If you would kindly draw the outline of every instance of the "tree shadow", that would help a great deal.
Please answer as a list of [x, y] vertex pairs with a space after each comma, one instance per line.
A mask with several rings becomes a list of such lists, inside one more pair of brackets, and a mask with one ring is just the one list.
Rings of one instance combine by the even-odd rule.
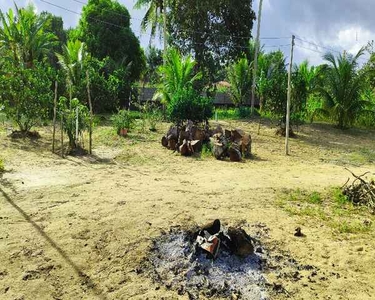
[[21, 214], [24, 219], [33, 226], [40, 235], [57, 251], [66, 262], [66, 263], [72, 267], [75, 272], [79, 277], [83, 286], [85, 286], [93, 291], [98, 298], [102, 300], [106, 300], [107, 299], [103, 292], [92, 279], [79, 268], [70, 258], [66, 253], [54, 240], [49, 237], [46, 233], [37, 223], [33, 221], [27, 213], [13, 201], [7, 193], [0, 187], [0, 190], [6, 201]]
[[360, 138], [366, 139], [374, 141], [374, 132], [370, 130], [364, 130], [356, 128], [345, 130], [339, 129], [330, 124], [318, 123], [314, 123], [309, 126], [304, 128], [303, 133], [298, 136], [301, 141], [305, 143], [315, 147], [319, 147], [330, 150], [335, 150], [337, 149], [342, 152], [353, 151], [358, 148], [365, 146], [358, 143]]

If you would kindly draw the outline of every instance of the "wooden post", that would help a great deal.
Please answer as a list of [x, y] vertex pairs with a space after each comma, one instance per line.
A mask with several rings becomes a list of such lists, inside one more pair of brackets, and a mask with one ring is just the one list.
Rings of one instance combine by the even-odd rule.
[[258, 17], [257, 34], [255, 44], [255, 49], [253, 67], [253, 78], [252, 89], [251, 108], [251, 113], [253, 116], [255, 104], [255, 95], [256, 83], [256, 79], [258, 64], [258, 55], [260, 44], [260, 32], [261, 18], [262, 6], [263, 0], [260, 0], [259, 4]]
[[291, 52], [289, 68], [288, 77], [288, 84], [287, 103], [286, 122], [286, 127], [285, 146], [285, 154], [289, 156], [289, 141], [290, 121], [290, 112], [291, 92], [291, 77], [293, 62], [293, 57], [294, 45], [295, 37], [296, 36], [292, 35]]
[[55, 153], [55, 142], [56, 126], [56, 122], [57, 104], [57, 93], [58, 83], [56, 79], [55, 83], [55, 87], [54, 104], [53, 121], [53, 134], [52, 149], [52, 153]]
[[61, 156], [63, 159], [64, 155], [64, 151], [63, 138], [63, 110], [61, 113], [61, 121], [60, 125], [61, 129]]
[[167, 1], [165, 0], [163, 0], [163, 37], [164, 41], [163, 58], [163, 62], [164, 66], [166, 65], [167, 53], [167, 42], [168, 44], [167, 38], [168, 40], [167, 31], [167, 14], [166, 10], [167, 4], [166, 6]]
[[79, 127], [79, 108], [77, 105], [76, 112], [76, 146], [78, 146], [79, 140], [78, 141]]
[[89, 154], [92, 154], [92, 135], [93, 117], [93, 112], [91, 98], [90, 88], [89, 73], [87, 69], [86, 73], [87, 83], [88, 103], [89, 101], [90, 116], [89, 133]]

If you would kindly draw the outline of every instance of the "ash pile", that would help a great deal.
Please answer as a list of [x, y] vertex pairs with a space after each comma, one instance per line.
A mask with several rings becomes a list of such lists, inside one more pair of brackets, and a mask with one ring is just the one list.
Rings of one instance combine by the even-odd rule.
[[176, 291], [180, 295], [188, 295], [189, 299], [200, 299], [200, 295], [207, 298], [218, 297], [230, 299], [247, 299], [258, 300], [269, 299], [267, 295], [267, 282], [264, 276], [263, 269], [265, 260], [263, 258], [264, 252], [258, 240], [251, 237], [241, 228], [231, 227], [225, 228], [219, 220], [215, 221], [194, 231], [173, 230], [154, 241], [148, 261], [152, 266], [151, 275], [156, 283], [162, 284], [168, 289]]

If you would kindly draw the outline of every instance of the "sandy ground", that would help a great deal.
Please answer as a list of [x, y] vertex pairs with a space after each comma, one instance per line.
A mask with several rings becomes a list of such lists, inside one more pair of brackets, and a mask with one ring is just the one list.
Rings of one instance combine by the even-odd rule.
[[[94, 157], [61, 159], [50, 152], [50, 128], [41, 129], [42, 138], [37, 141], [9, 139], [3, 127], [0, 134], [0, 154], [5, 160], [7, 170], [0, 183], [0, 299], [188, 299], [157, 285], [137, 270], [147, 253], [152, 239], [174, 226], [182, 225], [203, 224], [218, 217], [227, 225], [241, 222], [265, 224], [270, 230], [270, 237], [265, 243], [289, 254], [299, 262], [316, 266], [324, 276], [315, 280], [306, 278], [296, 281], [269, 276], [270, 282], [281, 281], [288, 293], [279, 295], [274, 298], [313, 299], [375, 299], [375, 240], [373, 231], [363, 234], [339, 234], [319, 220], [289, 215], [275, 204], [282, 189], [301, 189], [322, 191], [326, 188], [344, 184], [349, 175], [342, 167], [349, 166], [354, 172], [375, 171], [373, 163], [375, 144], [374, 132], [355, 130], [344, 132], [334, 129], [329, 125], [309, 125], [301, 128], [297, 139], [291, 141], [291, 157], [283, 156], [284, 140], [274, 135], [274, 129], [263, 125], [259, 136], [257, 132], [257, 124], [242, 122], [228, 122], [227, 127], [241, 127], [252, 133], [254, 159], [240, 164], [206, 158], [184, 158], [163, 149], [159, 143], [161, 132], [146, 138], [139, 134], [119, 142], [115, 136], [94, 139]], [[302, 224], [306, 238], [301, 239], [294, 237], [294, 229]], [[112, 130], [104, 127], [97, 129], [107, 133]]]

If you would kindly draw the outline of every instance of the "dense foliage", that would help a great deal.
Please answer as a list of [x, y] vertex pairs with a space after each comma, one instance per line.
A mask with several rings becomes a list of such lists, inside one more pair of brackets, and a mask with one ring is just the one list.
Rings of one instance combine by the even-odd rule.
[[157, 84], [160, 80], [161, 79], [157, 71], [163, 63], [163, 57], [162, 52], [161, 50], [154, 47], [148, 47], [145, 52], [146, 56], [146, 70], [144, 74], [144, 78], [143, 78], [145, 82], [149, 82], [151, 84]]
[[117, 114], [113, 115], [111, 119], [113, 123], [113, 125], [118, 135], [122, 129], [125, 129], [130, 130], [134, 128], [136, 117], [131, 111], [123, 109], [124, 110], [119, 110]]
[[178, 125], [180, 125], [185, 121], [190, 120], [194, 122], [201, 122], [208, 121], [212, 117], [213, 113], [213, 108], [212, 99], [207, 98], [202, 96], [196, 91], [190, 87], [189, 88], [181, 89], [174, 93], [167, 107], [167, 113], [169, 120], [173, 122]]
[[44, 15], [37, 15], [31, 5], [24, 8], [19, 8], [15, 6], [15, 13], [10, 9], [6, 14], [0, 11], [0, 48], [1, 54], [0, 63], [1, 67], [0, 76], [0, 106], [3, 106], [6, 114], [10, 118], [16, 123], [21, 131], [29, 131], [37, 122], [46, 118], [48, 114], [51, 94], [51, 70], [44, 64], [37, 61], [43, 61], [43, 59], [55, 42], [56, 37], [50, 32], [46, 32], [48, 18]]
[[208, 0], [204, 1], [188, 0], [182, 1], [172, 1], [170, 12], [168, 15], [168, 24], [169, 42], [179, 48], [185, 54], [193, 53], [199, 69], [204, 75], [203, 80], [205, 84], [212, 84], [222, 79], [217, 77], [225, 65], [242, 57], [243, 53], [247, 51], [251, 32], [255, 18], [255, 14], [252, 8], [252, 1], [232, 0]]
[[204, 1], [188, 0], [138, 0], [135, 7], [140, 8], [146, 7], [147, 11], [143, 19], [142, 26], [144, 29], [150, 27], [152, 36], [156, 35], [157, 30], [162, 31], [163, 27], [163, 13], [166, 13], [168, 44], [176, 47], [186, 55], [193, 53], [194, 58], [197, 62], [197, 68], [204, 74], [201, 85], [212, 84], [222, 79], [226, 65], [231, 62], [236, 60], [248, 51], [248, 46], [251, 32], [255, 18], [255, 14], [252, 8], [252, 1], [232, 0], [208, 0]]
[[86, 43], [88, 52], [93, 56], [101, 60], [108, 57], [120, 66], [125, 66], [131, 63], [129, 78], [130, 81], [138, 80], [144, 69], [145, 65], [145, 59], [143, 51], [140, 46], [139, 41], [130, 28], [130, 16], [128, 10], [117, 1], [107, 0], [89, 0], [87, 5], [84, 6], [82, 16], [79, 24], [79, 34], [80, 40]]
[[252, 69], [249, 64], [247, 58], [241, 58], [236, 62], [229, 66], [228, 69], [227, 74], [230, 85], [229, 91], [233, 102], [236, 106], [240, 106], [245, 104], [247, 101], [249, 104], [249, 100], [251, 96], [252, 78]]
[[170, 103], [173, 96], [183, 90], [189, 89], [193, 87], [194, 83], [202, 77], [202, 73], [196, 73], [194, 70], [196, 63], [190, 56], [186, 57], [182, 57], [179, 51], [173, 48], [168, 51], [166, 59], [166, 64], [160, 67], [159, 70], [160, 75], [163, 79], [163, 85], [159, 89], [157, 96], [161, 98], [162, 103], [166, 104]]

